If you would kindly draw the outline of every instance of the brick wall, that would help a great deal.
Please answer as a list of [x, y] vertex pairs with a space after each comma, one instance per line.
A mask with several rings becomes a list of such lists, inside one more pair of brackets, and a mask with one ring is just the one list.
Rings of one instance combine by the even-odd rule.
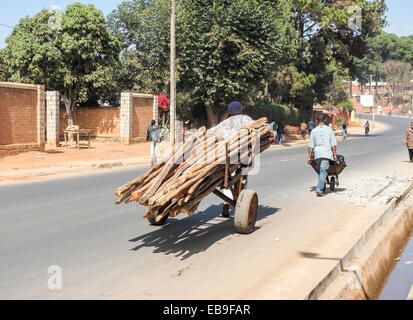
[[[111, 138], [120, 138], [120, 108], [93, 107], [95, 108], [79, 108], [74, 111], [73, 116], [74, 125], [78, 125], [82, 129], [90, 129], [92, 132], [92, 136], [96, 137]], [[63, 137], [63, 132], [67, 126], [67, 114], [65, 108], [60, 108], [59, 117], [59, 134]]]
[[146, 131], [152, 120], [158, 121], [158, 100], [157, 96], [127, 92], [123, 92], [121, 95], [121, 106], [120, 110], [121, 124], [121, 135], [120, 139], [122, 144], [130, 144], [136, 142], [141, 142], [146, 140]]
[[12, 145], [16, 145], [17, 154], [22, 150], [35, 149], [44, 150], [45, 130], [45, 99], [44, 86], [6, 82], [0, 82], [0, 143], [3, 147], [3, 150], [8, 150], [12, 154]]
[[[146, 131], [152, 119], [157, 120], [156, 114], [157, 108], [153, 107], [158, 104], [155, 96], [133, 93], [127, 93], [124, 99], [131, 102], [129, 106], [124, 108], [124, 113], [131, 114], [123, 120], [123, 126], [130, 128], [127, 134], [128, 137], [121, 138], [121, 108], [106, 108], [102, 107], [86, 108], [85, 107], [76, 109], [73, 114], [74, 125], [78, 125], [82, 129], [91, 129], [93, 137], [104, 138], [110, 138], [122, 141], [127, 144], [135, 142], [141, 142], [146, 140]], [[67, 125], [67, 114], [65, 108], [60, 108], [59, 115], [59, 134], [63, 139], [63, 133]]]
[[6, 145], [8, 144], [12, 144], [37, 143], [37, 93], [36, 88], [32, 89], [9, 88], [0, 86], [0, 144]]
[[151, 122], [154, 118], [153, 111], [153, 97], [133, 97], [132, 104], [132, 141], [146, 141], [146, 133], [147, 129]]

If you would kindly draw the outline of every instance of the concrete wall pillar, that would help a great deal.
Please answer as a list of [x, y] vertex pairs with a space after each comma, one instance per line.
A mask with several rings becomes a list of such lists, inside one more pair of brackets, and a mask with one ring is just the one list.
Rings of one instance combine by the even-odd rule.
[[36, 86], [37, 92], [37, 141], [39, 145], [40, 149], [40, 151], [44, 151], [45, 149], [45, 120], [46, 122], [45, 113], [46, 113], [45, 106], [45, 87], [42, 85], [38, 85]]
[[132, 134], [132, 113], [133, 97], [132, 93], [128, 92], [122, 92], [121, 95], [120, 119], [120, 139], [122, 144], [131, 144]]
[[59, 123], [60, 101], [60, 96], [59, 92], [55, 91], [48, 91], [46, 96], [47, 110], [47, 145], [54, 148], [59, 147]]
[[153, 118], [157, 123], [159, 126], [159, 121], [158, 104], [158, 96], [155, 95], [153, 99]]

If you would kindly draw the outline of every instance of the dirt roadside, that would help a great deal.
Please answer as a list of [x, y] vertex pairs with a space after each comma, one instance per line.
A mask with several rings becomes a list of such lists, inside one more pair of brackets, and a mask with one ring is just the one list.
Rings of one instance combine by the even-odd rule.
[[[83, 174], [94, 173], [109, 169], [130, 166], [140, 166], [149, 165], [150, 161], [150, 148], [149, 143], [143, 143], [126, 146], [118, 143], [105, 143], [92, 141], [91, 148], [85, 148], [77, 149], [72, 147], [46, 148], [46, 152], [29, 152], [13, 156], [5, 157], [0, 159], [0, 184], [5, 183], [11, 183], [21, 181], [44, 180], [78, 174]], [[282, 145], [274, 144], [271, 149], [275, 149], [301, 146], [308, 143], [308, 135], [306, 140], [291, 140]], [[351, 127], [349, 130], [349, 140], [364, 134], [364, 127]], [[170, 146], [167, 142], [162, 142], [159, 148], [159, 157], [165, 157], [169, 154]], [[389, 127], [376, 121], [376, 127], [371, 129], [371, 134], [385, 131]], [[337, 132], [338, 140], [342, 139], [341, 132]]]

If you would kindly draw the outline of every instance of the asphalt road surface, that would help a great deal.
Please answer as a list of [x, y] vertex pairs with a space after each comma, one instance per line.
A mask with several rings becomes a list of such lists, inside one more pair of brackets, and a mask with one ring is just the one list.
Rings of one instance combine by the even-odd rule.
[[[249, 178], [249, 186], [258, 192], [260, 204], [256, 230], [248, 236], [235, 234], [232, 220], [219, 217], [222, 201], [212, 194], [201, 203], [200, 212], [193, 217], [181, 215], [162, 227], [150, 226], [143, 217], [145, 209], [134, 204], [115, 206], [114, 189], [142, 173], [144, 168], [113, 170], [102, 173], [44, 181], [0, 185], [0, 299], [26, 298], [33, 299], [53, 298], [141, 298], [145, 299], [182, 298], [237, 298], [232, 292], [241, 292], [260, 279], [262, 271], [269, 270], [275, 266], [279, 257], [288, 254], [294, 244], [295, 234], [300, 231], [317, 233], [330, 216], [321, 210], [308, 216], [304, 210], [294, 210], [297, 202], [315, 198], [312, 188], [316, 182], [316, 174], [307, 163], [307, 146], [267, 151], [261, 157], [259, 174]], [[342, 175], [342, 181], [345, 177], [373, 171], [408, 156], [402, 141], [403, 133], [409, 125], [410, 119], [391, 117], [375, 117], [379, 121], [391, 126], [390, 130], [366, 137], [362, 136], [339, 142], [338, 153], [344, 155], [349, 166]], [[62, 273], [62, 290], [52, 290], [48, 287], [52, 274], [47, 273], [50, 266], [58, 266]], [[292, 241], [273, 241], [275, 236]]]

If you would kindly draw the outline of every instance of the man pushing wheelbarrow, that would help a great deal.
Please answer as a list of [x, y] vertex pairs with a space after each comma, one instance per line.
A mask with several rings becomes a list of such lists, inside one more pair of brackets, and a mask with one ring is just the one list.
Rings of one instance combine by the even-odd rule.
[[[335, 171], [333, 172], [329, 171], [331, 161], [334, 161], [334, 167], [338, 160], [336, 151], [337, 143], [333, 130], [328, 126], [324, 124], [324, 116], [320, 114], [317, 118], [317, 126], [311, 133], [309, 142], [308, 163], [311, 164], [318, 174], [318, 182], [315, 190], [317, 197], [322, 197], [326, 188], [327, 181], [330, 181], [330, 189], [334, 190], [336, 179], [344, 167], [339, 168], [340, 172]], [[330, 173], [335, 176], [332, 181], [327, 180]]]

